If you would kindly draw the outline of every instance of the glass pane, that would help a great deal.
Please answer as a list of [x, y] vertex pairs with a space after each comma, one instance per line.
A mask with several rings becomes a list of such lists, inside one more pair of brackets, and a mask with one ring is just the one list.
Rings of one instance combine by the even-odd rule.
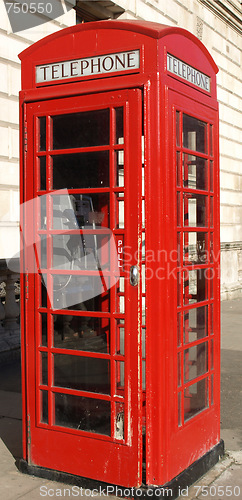
[[60, 149], [75, 148], [108, 145], [110, 136], [109, 127], [110, 129], [109, 120], [109, 109], [105, 109], [101, 110], [97, 110], [56, 116], [52, 116], [53, 134], [53, 149]]
[[118, 195], [116, 198], [117, 202], [116, 203], [116, 228], [124, 228], [124, 211], [125, 207], [124, 203], [124, 199], [122, 198]]
[[117, 361], [116, 364], [116, 395], [123, 396], [124, 396], [124, 379], [125, 373], [124, 375], [125, 366], [124, 361]]
[[115, 109], [116, 119], [116, 134], [115, 143], [118, 144], [123, 144], [124, 142], [124, 138], [123, 119], [123, 107], [121, 107]]
[[125, 353], [125, 330], [124, 323], [121, 322], [124, 320], [117, 320], [116, 333], [116, 350], [117, 354], [124, 355]]
[[206, 136], [207, 124], [195, 118], [185, 114], [183, 114], [183, 146], [189, 149], [200, 152], [205, 153], [207, 152], [207, 145]]
[[177, 276], [177, 307], [180, 307], [181, 305], [181, 273], [178, 273]]
[[41, 422], [43, 423], [47, 423], [48, 425], [48, 391], [40, 391], [40, 395], [41, 401], [40, 399], [41, 417]]
[[54, 318], [54, 347], [59, 348], [78, 350], [84, 351], [108, 353], [110, 348], [109, 334], [110, 330], [110, 324], [108, 319], [104, 318], [96, 318], [85, 316], [55, 315]]
[[210, 360], [211, 370], [215, 369], [214, 368], [214, 341], [215, 340], [211, 339], [210, 344]]
[[184, 194], [184, 226], [195, 227], [204, 227], [208, 225], [207, 214], [207, 197], [202, 195], [194, 194]]
[[210, 132], [210, 155], [213, 156], [213, 125], [211, 125], [209, 126]]
[[115, 406], [116, 425], [115, 432], [115, 438], [118, 439], [123, 440], [124, 438], [124, 405], [120, 403], [116, 403]]
[[177, 316], [177, 346], [179, 347], [181, 344], [181, 332], [182, 324], [181, 317], [181, 313], [178, 313]]
[[71, 194], [59, 195], [52, 195], [53, 211], [52, 215], [53, 219], [53, 229], [59, 230], [76, 229], [97, 229], [101, 227], [109, 227], [109, 195], [105, 193], [90, 193], [90, 195]]
[[184, 313], [184, 342], [187, 343], [195, 341], [203, 338], [208, 335], [208, 321], [207, 306], [204, 306], [192, 309]]
[[64, 189], [87, 188], [92, 188], [109, 187], [109, 151], [95, 151], [97, 152], [79, 153], [73, 154], [57, 155], [52, 157], [53, 169], [53, 189]]
[[176, 144], [179, 148], [180, 144], [180, 112], [178, 111], [176, 111]]
[[115, 154], [116, 158], [116, 166], [117, 178], [116, 183], [117, 187], [124, 187], [124, 152], [122, 149], [121, 151], [117, 151]]
[[185, 232], [184, 235], [184, 264], [189, 265], [202, 263], [203, 264], [208, 262], [208, 250], [207, 246], [208, 238], [208, 234], [203, 232]]
[[180, 267], [181, 263], [181, 233], [178, 232], [177, 235], [177, 266]]
[[145, 391], [146, 389], [146, 360], [142, 360], [142, 390]]
[[214, 333], [214, 307], [212, 303], [210, 306], [210, 334], [213, 335]]
[[47, 314], [40, 314], [40, 319], [41, 327], [40, 325], [41, 331], [41, 345], [43, 346], [47, 346]]
[[101, 266], [102, 271], [106, 270], [110, 270], [111, 258], [111, 233], [107, 234], [99, 234], [93, 231], [93, 234], [86, 234], [54, 235], [52, 238], [52, 251], [53, 249], [52, 266], [54, 269], [65, 270], [98, 270]]
[[210, 197], [210, 227], [213, 228], [214, 224], [214, 202], [213, 204], [214, 198], [212, 197]]
[[211, 377], [211, 405], [215, 404], [214, 403], [214, 374], [212, 374]]
[[183, 186], [187, 188], [202, 190], [207, 190], [208, 188], [207, 162], [204, 158], [200, 158], [192, 155], [183, 154]]
[[208, 371], [208, 342], [195, 346], [194, 346], [184, 351], [184, 381], [187, 382], [192, 380], [204, 374]]
[[177, 180], [177, 186], [181, 186], [181, 175], [180, 160], [181, 156], [180, 152], [176, 152], [176, 164]]
[[178, 365], [177, 364], [178, 371], [177, 375], [178, 379], [178, 387], [182, 386], [181, 385], [181, 352], [178, 353], [177, 361]]
[[197, 269], [195, 270], [187, 271], [187, 269], [184, 273], [183, 284], [183, 296], [185, 305], [203, 301], [207, 299], [208, 281], [209, 277], [209, 273], [208, 269]]
[[144, 325], [146, 322], [146, 298], [144, 297], [142, 297], [142, 324]]
[[46, 234], [42, 234], [44, 235], [40, 235], [41, 253], [41, 260], [40, 264], [41, 268], [46, 269], [47, 267], [47, 238]]
[[40, 289], [41, 287], [40, 294], [40, 307], [47, 307], [47, 291], [46, 289], [47, 277], [44, 273], [43, 275], [39, 275], [40, 283]]
[[210, 161], [210, 191], [213, 192], [214, 188], [214, 181], [213, 183], [214, 177], [214, 162], [212, 161]]
[[180, 206], [181, 200], [181, 194], [179, 191], [177, 194], [177, 226], [180, 227], [181, 225], [181, 204]]
[[110, 294], [108, 277], [103, 282], [101, 275], [97, 276], [86, 276], [66, 274], [53, 275], [53, 307], [56, 309], [70, 309], [82, 311], [96, 311], [107, 312], [109, 309], [109, 300]]
[[54, 354], [54, 384], [56, 387], [60, 387], [105, 394], [110, 394], [110, 360], [63, 354]]
[[41, 359], [41, 384], [46, 385], [48, 385], [48, 356], [47, 352], [42, 352], [40, 353]]
[[40, 205], [40, 229], [45, 230], [46, 228], [47, 222], [46, 205], [46, 195], [44, 195], [39, 197]]
[[39, 169], [40, 175], [39, 173], [40, 181], [40, 190], [46, 190], [46, 156], [45, 158], [44, 156], [39, 158]]
[[45, 116], [39, 118], [39, 151], [45, 151], [46, 149], [46, 118]]
[[207, 378], [189, 386], [184, 392], [184, 420], [186, 421], [201, 411], [208, 407], [208, 382]]
[[82, 397], [66, 394], [59, 394], [55, 393], [55, 425], [67, 427], [110, 436], [111, 429], [110, 428], [110, 402], [96, 399]]

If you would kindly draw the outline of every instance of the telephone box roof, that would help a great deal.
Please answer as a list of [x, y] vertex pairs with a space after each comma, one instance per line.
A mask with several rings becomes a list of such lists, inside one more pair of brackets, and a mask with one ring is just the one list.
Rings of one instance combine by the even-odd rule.
[[190, 32], [182, 28], [169, 26], [154, 22], [135, 20], [105, 20], [103, 21], [98, 21], [76, 25], [62, 30], [43, 38], [26, 49], [19, 54], [19, 58], [23, 60], [29, 57], [37, 50], [48, 43], [68, 35], [75, 35], [75, 33], [94, 30], [121, 30], [139, 33], [151, 38], [159, 39], [168, 35], [178, 34], [190, 39], [194, 43], [197, 45], [207, 58], [216, 74], [218, 72], [218, 68], [211, 55], [201, 41]]

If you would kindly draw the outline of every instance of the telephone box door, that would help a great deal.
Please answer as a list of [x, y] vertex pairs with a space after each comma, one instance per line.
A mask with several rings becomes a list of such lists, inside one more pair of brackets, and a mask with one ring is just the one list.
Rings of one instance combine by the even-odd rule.
[[140, 267], [140, 240], [141, 136], [142, 132], [141, 117], [142, 96], [139, 90], [125, 91], [57, 99], [27, 104], [28, 146], [26, 153], [26, 202], [24, 206], [25, 264], [27, 290], [25, 302], [27, 406], [26, 411], [28, 415], [26, 453], [29, 464], [62, 471], [81, 476], [127, 486], [136, 486], [141, 484], [141, 401], [139, 317], [140, 313], [140, 286], [136, 282], [136, 274]]

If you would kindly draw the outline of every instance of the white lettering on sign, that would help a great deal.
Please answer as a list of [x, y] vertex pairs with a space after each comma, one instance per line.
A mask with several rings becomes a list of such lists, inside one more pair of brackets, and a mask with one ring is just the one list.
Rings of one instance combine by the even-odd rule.
[[122, 268], [123, 264], [123, 243], [122, 239], [120, 240], [118, 240], [118, 267]]
[[167, 70], [172, 73], [202, 89], [210, 93], [210, 77], [209, 77], [191, 66], [169, 54], [167, 54]]
[[140, 54], [138, 49], [133, 51], [129, 51], [86, 58], [41, 65], [36, 66], [36, 83], [42, 83], [67, 79], [81, 77], [125, 71], [131, 72], [134, 70], [139, 69], [140, 65]]

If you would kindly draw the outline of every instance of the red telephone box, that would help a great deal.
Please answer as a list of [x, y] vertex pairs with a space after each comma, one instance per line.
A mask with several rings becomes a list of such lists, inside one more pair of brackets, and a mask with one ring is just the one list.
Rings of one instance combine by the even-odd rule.
[[23, 420], [24, 463], [29, 471], [52, 470], [123, 486], [163, 485], [202, 464], [202, 472], [218, 458], [222, 448], [219, 435], [220, 364], [219, 213], [218, 112], [216, 94], [216, 64], [202, 43], [187, 31], [154, 23], [134, 21], [103, 21], [80, 25], [60, 31], [36, 43], [22, 53], [22, 90], [20, 96], [21, 124], [21, 163], [22, 229], [24, 236], [22, 286], [24, 297], [22, 304]]

